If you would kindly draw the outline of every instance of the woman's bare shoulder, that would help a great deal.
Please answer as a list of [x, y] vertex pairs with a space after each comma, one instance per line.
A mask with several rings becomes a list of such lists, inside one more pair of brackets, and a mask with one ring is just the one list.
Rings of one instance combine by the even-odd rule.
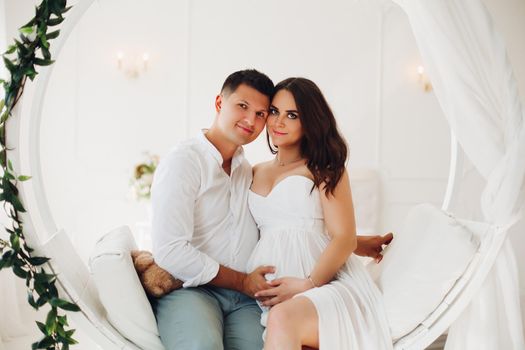
[[255, 177], [256, 173], [263, 172], [264, 172], [269, 169], [270, 165], [271, 165], [272, 161], [265, 161], [267, 162], [262, 162], [257, 164], [252, 167], [252, 172]]

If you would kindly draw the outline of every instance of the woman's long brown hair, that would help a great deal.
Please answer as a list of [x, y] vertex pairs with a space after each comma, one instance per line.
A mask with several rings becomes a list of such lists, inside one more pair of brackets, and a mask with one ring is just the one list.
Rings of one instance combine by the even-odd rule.
[[[345, 140], [339, 133], [334, 115], [322, 93], [315, 83], [305, 78], [288, 78], [277, 84], [275, 88], [275, 94], [280, 90], [287, 90], [293, 95], [303, 130], [303, 135], [300, 146], [301, 155], [306, 159], [308, 168], [313, 175], [315, 187], [319, 187], [324, 182], [325, 194], [333, 193], [344, 172], [348, 152]], [[270, 149], [273, 154], [277, 153], [277, 149], [272, 147], [267, 131], [267, 139]]]

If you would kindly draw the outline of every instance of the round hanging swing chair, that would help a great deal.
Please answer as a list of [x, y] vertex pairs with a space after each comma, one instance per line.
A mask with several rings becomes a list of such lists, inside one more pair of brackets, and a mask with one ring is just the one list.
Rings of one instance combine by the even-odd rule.
[[[27, 85], [22, 99], [9, 122], [7, 139], [11, 142], [9, 156], [18, 174], [32, 174], [32, 180], [20, 184], [20, 194], [27, 211], [23, 218], [28, 243], [38, 254], [51, 257], [50, 266], [57, 275], [61, 295], [78, 304], [82, 312], [69, 314], [76, 326], [86, 333], [103, 349], [162, 349], [151, 307], [134, 271], [129, 252], [136, 247], [129, 229], [121, 228], [106, 235], [99, 241], [90, 262], [91, 272], [79, 257], [65, 232], [58, 229], [48, 205], [42, 179], [39, 148], [41, 115], [45, 92], [54, 67], [43, 68], [34, 84]], [[495, 56], [505, 58], [505, 51], [499, 40], [493, 33], [489, 18], [479, 0], [465, 1], [435, 1], [395, 0], [407, 13], [437, 95], [451, 126], [451, 151], [449, 179], [441, 210], [433, 209], [429, 215], [437, 220], [452, 220], [452, 225], [470, 232], [469, 238], [474, 248], [453, 280], [449, 282], [449, 287], [424, 315], [403, 332], [399, 331], [393, 339], [394, 349], [424, 349], [442, 334], [459, 318], [476, 296], [505, 246], [509, 227], [520, 218], [514, 210], [508, 210], [508, 216], [496, 215], [487, 222], [477, 222], [456, 218], [449, 213], [457, 197], [464, 164], [473, 149], [470, 143], [461, 141], [465, 131], [457, 120], [449, 117], [457, 111], [449, 106], [454, 103], [454, 97], [447, 93], [444, 83], [446, 77], [455, 77], [455, 70], [445, 75], [447, 61], [439, 58], [445, 54], [433, 50], [432, 39], [462, 30], [473, 36], [491, 34], [487, 44]], [[389, 272], [389, 266], [399, 263], [392, 257], [397, 249], [402, 251], [406, 242], [396, 237], [395, 244], [387, 249], [376, 280], [383, 293], [390, 293], [389, 288], [410, 290], [411, 285], [396, 286], [396, 276], [390, 276], [390, 282], [380, 276]], [[70, 12], [53, 47], [53, 55], [57, 58], [71, 31], [94, 0], [79, 0]], [[521, 121], [506, 151], [501, 154], [502, 159], [518, 159], [525, 148], [524, 128]], [[143, 311], [145, 320], [123, 319], [112, 300], [121, 298], [120, 302]], [[465, 15], [462, 25], [451, 25], [450, 32], [440, 33], [439, 20], [447, 17], [452, 22]], [[515, 100], [517, 93], [511, 74], [503, 78]], [[127, 278], [123, 285], [112, 285], [110, 277], [127, 273]], [[524, 166], [522, 161], [518, 164], [510, 162], [515, 168], [508, 170], [523, 178]], [[505, 73], [511, 69], [504, 58], [497, 62]], [[522, 122], [521, 106], [512, 105]], [[518, 193], [523, 182], [514, 183]], [[412, 265], [421, 264], [405, 256]], [[510, 208], [520, 206], [512, 202]], [[488, 184], [493, 178], [486, 176]], [[521, 345], [519, 339], [512, 344]], [[452, 43], [447, 49], [454, 50]], [[118, 266], [112, 270], [107, 266]]]

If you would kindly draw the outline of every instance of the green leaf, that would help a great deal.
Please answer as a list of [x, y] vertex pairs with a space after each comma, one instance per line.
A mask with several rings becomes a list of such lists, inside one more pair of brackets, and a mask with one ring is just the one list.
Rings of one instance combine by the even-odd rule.
[[25, 181], [26, 181], [32, 178], [31, 176], [21, 175], [17, 177], [17, 179], [22, 182]]
[[24, 279], [27, 278], [28, 272], [24, 270], [19, 266], [18, 267], [15, 263], [12, 268], [14, 273], [19, 277]]
[[53, 297], [58, 297], [58, 291], [54, 283], [48, 285], [48, 291], [50, 296]]
[[67, 304], [60, 307], [60, 308], [64, 310], [69, 311], [76, 312], [81, 311], [80, 307], [76, 304], [70, 303]]
[[13, 257], [14, 251], [12, 250], [8, 250], [3, 254], [1, 259], [0, 260], [3, 264], [2, 268], [6, 268], [11, 267], [14, 265], [14, 261]]
[[33, 26], [27, 26], [25, 27], [19, 28], [19, 30], [22, 34], [29, 35], [33, 33], [35, 29]]
[[35, 349], [46, 349], [50, 347], [55, 344], [55, 343], [54, 339], [50, 336], [47, 336], [45, 337], [37, 343], [35, 344], [37, 344]]
[[45, 324], [41, 323], [43, 322], [36, 321], [36, 323], [38, 327], [42, 333], [47, 334], [46, 332], [46, 328]]
[[[29, 45], [32, 44], [32, 41], [25, 35], [21, 33], [19, 36], [22, 41], [22, 43]], [[26, 49], [27, 51], [27, 48]]]
[[0, 118], [0, 123], [2, 124], [6, 122], [9, 117], [9, 114], [7, 109], [2, 115]]
[[46, 34], [48, 40], [54, 39], [58, 37], [60, 32], [60, 30], [57, 30]]
[[38, 298], [36, 302], [37, 306], [37, 309], [42, 306], [48, 303], [49, 299], [46, 293], [43, 294]]
[[34, 64], [42, 66], [46, 66], [50, 65], [54, 63], [54, 60], [46, 59], [34, 58]]
[[47, 315], [45, 324], [46, 328], [51, 327], [55, 322], [56, 324], [57, 310], [57, 309], [53, 307], [48, 313]]
[[18, 251], [20, 248], [20, 238], [16, 234], [12, 234], [10, 237], [11, 246], [14, 251]]
[[[27, 294], [27, 298], [28, 302], [33, 308], [38, 309], [38, 307], [34, 299], [34, 296], [32, 292], [30, 291], [28, 291]], [[39, 323], [41, 323], [37, 321], [37, 325]], [[43, 331], [42, 331], [42, 332], [46, 333]]]
[[57, 298], [53, 298], [50, 300], [50, 304], [55, 307], [58, 307], [64, 310], [69, 311], [80, 311], [80, 309], [77, 305], [62, 299]]
[[69, 7], [65, 7], [64, 10], [63, 9], [61, 13], [63, 14], [69, 11], [73, 6], [67, 6]]
[[22, 68], [18, 67], [17, 70], [12, 73], [12, 83], [17, 86], [19, 86], [22, 84], [21, 82], [24, 75], [23, 72]]
[[46, 37], [45, 33], [43, 33], [39, 35], [39, 37], [43, 47], [48, 48], [49, 46], [49, 44]]
[[[53, 274], [48, 274], [44, 272], [40, 272], [35, 275], [35, 281], [37, 284], [44, 283], [46, 284], [49, 283], [54, 280], [56, 276]], [[36, 290], [36, 286], [35, 284], [35, 288]], [[41, 294], [40, 291], [39, 294]]]
[[44, 58], [45, 59], [49, 60], [51, 57], [51, 55], [49, 49], [45, 47], [41, 47], [42, 54]]
[[41, 22], [38, 27], [37, 32], [38, 36], [43, 35], [47, 32], [47, 24], [43, 22]]
[[11, 202], [14, 207], [16, 211], [23, 213], [26, 212], [26, 211], [22, 204], [20, 200], [17, 196], [13, 196], [12, 198], [12, 202]]
[[56, 329], [57, 334], [61, 337], [66, 338], [66, 336], [63, 326], [59, 323], [58, 322]]
[[3, 58], [4, 62], [5, 65], [7, 69], [11, 72], [15, 71], [17, 68], [13, 62], [4, 56]]
[[58, 316], [57, 319], [58, 317], [58, 321], [61, 325], [65, 326], [68, 326], [67, 317], [66, 315], [62, 316]]
[[50, 260], [50, 258], [44, 257], [30, 257], [28, 260], [31, 265], [35, 266], [39, 266], [44, 264]]
[[32, 81], [33, 81], [37, 74], [38, 74], [33, 67], [29, 67], [24, 71], [24, 75], [25, 75]]
[[7, 50], [4, 54], [8, 54], [7, 55], [11, 54], [15, 52], [17, 47], [16, 46], [15, 44], [11, 45], [10, 45]]
[[3, 100], [4, 99], [0, 100], [0, 111], [2, 111], [5, 105], [5, 101]]
[[32, 18], [34, 19], [31, 19], [28, 23], [23, 26], [24, 27], [32, 27], [34, 25], [36, 18]]
[[24, 57], [28, 55], [29, 51], [28, 47], [25, 46], [25, 44], [15, 39], [15, 43], [17, 48], [19, 52], [19, 56], [23, 56]]
[[64, 17], [59, 17], [55, 18], [50, 18], [47, 22], [48, 26], [54, 26], [58, 25], [64, 21]]
[[46, 329], [48, 333], [48, 334], [52, 334], [56, 332], [56, 330], [57, 324], [55, 320], [53, 320], [53, 321], [48, 327], [46, 324]]
[[8, 160], [8, 166], [9, 170], [14, 171], [14, 170], [11, 160]]

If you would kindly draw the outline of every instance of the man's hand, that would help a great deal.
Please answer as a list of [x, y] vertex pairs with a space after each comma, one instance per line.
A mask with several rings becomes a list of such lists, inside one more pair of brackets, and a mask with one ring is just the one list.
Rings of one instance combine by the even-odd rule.
[[242, 288], [241, 292], [255, 299], [255, 293], [268, 288], [271, 287], [267, 281], [265, 277], [266, 274], [275, 272], [275, 268], [272, 266], [260, 266], [250, 273], [246, 275], [242, 281]]
[[393, 233], [389, 233], [382, 236], [378, 235], [372, 236], [357, 236], [358, 245], [354, 253], [360, 256], [369, 257], [373, 258], [378, 264], [381, 261], [383, 257], [382, 253], [383, 249], [383, 245], [388, 245], [392, 241], [393, 237]]

